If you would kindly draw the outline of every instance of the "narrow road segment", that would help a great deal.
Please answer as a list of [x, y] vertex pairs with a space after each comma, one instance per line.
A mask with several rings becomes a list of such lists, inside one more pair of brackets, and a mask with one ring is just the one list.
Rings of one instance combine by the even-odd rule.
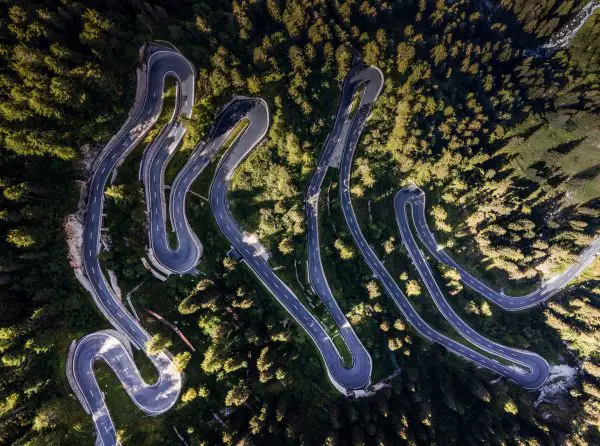
[[[265, 135], [269, 125], [269, 115], [266, 103], [259, 99], [248, 99], [243, 105], [243, 115], [249, 120], [249, 124], [220, 160], [210, 190], [210, 204], [220, 230], [242, 257], [244, 262], [267, 289], [306, 332], [317, 347], [325, 363], [327, 372], [331, 382], [341, 393], [350, 394], [367, 386], [370, 382], [371, 366], [370, 357], [358, 339], [351, 337], [354, 332], [343, 331], [353, 356], [352, 367], [345, 367], [340, 354], [327, 332], [316, 318], [304, 305], [294, 293], [275, 273], [255, 246], [247, 241], [242, 229], [237, 225], [229, 207], [228, 193], [232, 176], [235, 170]], [[340, 310], [338, 319], [342, 329], [347, 330], [344, 324], [349, 325]]]
[[[98, 307], [122, 337], [105, 332], [94, 333], [80, 339], [70, 354], [68, 375], [73, 389], [85, 408], [92, 416], [95, 425], [98, 445], [116, 445], [117, 437], [115, 428], [94, 375], [94, 364], [98, 361], [103, 361], [113, 370], [136, 405], [144, 412], [154, 415], [165, 412], [176, 402], [181, 390], [182, 378], [175, 366], [169, 353], [165, 351], [155, 354], [149, 354], [145, 345], [152, 337], [130, 313], [116, 296], [103, 273], [99, 260], [104, 201], [104, 190], [113, 172], [126, 155], [144, 139], [161, 114], [165, 81], [169, 75], [178, 81], [177, 102], [169, 127], [174, 129], [177, 116], [191, 116], [194, 87], [194, 68], [179, 52], [157, 45], [148, 45], [145, 49], [145, 62], [138, 73], [136, 100], [127, 120], [117, 133], [104, 148], [94, 165], [89, 183], [87, 207], [83, 229], [83, 269], [88, 282], [86, 285]], [[140, 375], [130, 353], [129, 342], [146, 354], [158, 372], [156, 383], [147, 384]]]
[[[506, 347], [487, 339], [468, 326], [452, 309], [437, 286], [429, 268], [424, 259], [417, 256], [413, 260], [442, 315], [457, 331], [460, 335], [478, 349], [471, 348], [435, 330], [421, 318], [373, 250], [362, 233], [353, 208], [350, 192], [350, 182], [352, 163], [357, 144], [371, 111], [373, 103], [377, 98], [383, 85], [383, 74], [375, 67], [367, 67], [361, 75], [364, 88], [358, 108], [353, 117], [346, 117], [350, 128], [344, 141], [339, 176], [340, 200], [345, 221], [356, 244], [368, 266], [414, 329], [425, 338], [442, 345], [450, 351], [480, 366], [507, 377], [526, 388], [533, 389], [538, 388], [546, 382], [549, 374], [549, 364], [536, 353]], [[482, 350], [503, 359], [507, 364], [488, 357], [481, 352]]]
[[508, 311], [518, 311], [533, 307], [547, 300], [563, 289], [569, 282], [580, 274], [594, 261], [600, 250], [600, 238], [595, 239], [587, 248], [583, 250], [576, 261], [563, 272], [547, 280], [537, 289], [526, 295], [520, 296], [511, 296], [493, 289], [477, 278], [456, 262], [436, 240], [428, 225], [425, 213], [425, 193], [419, 187], [411, 185], [400, 190], [396, 195], [395, 202], [398, 224], [403, 235], [410, 233], [408, 215], [407, 211], [411, 210], [412, 221], [418, 237], [422, 243], [436, 260], [458, 271], [464, 284], [501, 308]]

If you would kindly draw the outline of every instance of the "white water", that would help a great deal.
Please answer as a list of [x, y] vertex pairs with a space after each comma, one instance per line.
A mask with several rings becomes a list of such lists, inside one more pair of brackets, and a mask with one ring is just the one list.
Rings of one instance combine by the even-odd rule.
[[565, 25], [551, 36], [547, 42], [533, 49], [525, 50], [525, 56], [546, 57], [551, 55], [555, 52], [568, 47], [575, 36], [584, 25], [589, 18], [600, 8], [600, 0], [591, 0]]
[[550, 372], [550, 376], [546, 384], [541, 388], [539, 396], [534, 404], [535, 408], [541, 403], [545, 401], [551, 401], [559, 395], [567, 392], [576, 382], [578, 371], [576, 368], [570, 367], [567, 365], [560, 365], [556, 366], [552, 366]]
[[573, 19], [553, 35], [550, 38], [547, 43], [543, 44], [540, 48], [542, 51], [549, 52], [547, 51], [553, 52], [567, 47], [580, 29], [582, 28], [588, 19], [596, 10], [600, 9], [600, 1], [596, 0], [592, 0], [583, 7], [581, 11], [577, 13]]

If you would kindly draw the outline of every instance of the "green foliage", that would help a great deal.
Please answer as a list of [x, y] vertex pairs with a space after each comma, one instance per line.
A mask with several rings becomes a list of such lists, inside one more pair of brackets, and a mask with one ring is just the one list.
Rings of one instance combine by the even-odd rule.
[[416, 296], [420, 296], [422, 292], [421, 290], [421, 286], [418, 284], [420, 283], [415, 280], [409, 280], [406, 284], [406, 292], [407, 296], [411, 297]]
[[126, 198], [125, 185], [111, 185], [107, 187], [105, 191], [105, 195], [110, 198], [117, 202], [124, 200]]
[[7, 187], [3, 190], [3, 194], [6, 199], [13, 201], [20, 201], [26, 193], [28, 189], [28, 184], [24, 182], [11, 186]]
[[17, 406], [19, 399], [18, 393], [14, 392], [4, 397], [0, 404], [0, 416], [4, 416], [8, 414]]
[[174, 361], [173, 361], [178, 371], [182, 372], [185, 370], [191, 359], [191, 353], [186, 351], [186, 352], [179, 353], [174, 357]]
[[146, 343], [145, 348], [149, 355], [156, 355], [161, 352], [169, 348], [172, 344], [170, 339], [159, 333], [155, 333]]
[[239, 406], [246, 402], [250, 395], [250, 389], [241, 381], [226, 393], [225, 404], [227, 406]]
[[[86, 176], [72, 169], [83, 145], [104, 144], [123, 121], [133, 98], [134, 70], [140, 44], [155, 38], [172, 41], [195, 64], [198, 73], [196, 102], [184, 145], [189, 149], [205, 134], [219, 106], [234, 94], [261, 95], [269, 104], [273, 119], [268, 138], [237, 171], [233, 181], [232, 210], [245, 229], [253, 231], [285, 269], [305, 255], [304, 191], [324, 142], [337, 104], [338, 87], [356, 56], [383, 69], [387, 82], [362, 139], [352, 176], [355, 207], [380, 256], [415, 297], [422, 287], [409, 272], [388, 201], [399, 187], [413, 181], [428, 188], [432, 222], [441, 243], [476, 270], [485, 261], [484, 278], [512, 287], [511, 279], [537, 280], [542, 270], [562, 267], [596, 232], [598, 215], [593, 195], [597, 177], [584, 148], [592, 145], [599, 106], [597, 16], [588, 22], [570, 49], [546, 61], [522, 58], [521, 31], [545, 38], [583, 6], [582, 2], [504, 0], [498, 14], [481, 14], [473, 5], [485, 2], [266, 1], [88, 2], [8, 1], [3, 7], [0, 90], [1, 247], [0, 276], [9, 283], [1, 288], [0, 369], [0, 444], [84, 444], [94, 433], [89, 418], [68, 395], [63, 362], [69, 341], [105, 324], [73, 277], [64, 244], [63, 218], [75, 208], [74, 180]], [[209, 210], [196, 196], [188, 196], [188, 218], [207, 249], [199, 268], [204, 278], [173, 277], [163, 284], [153, 280], [138, 262], [145, 250], [142, 197], [137, 180], [137, 161], [120, 167], [118, 182], [106, 190], [107, 222], [115, 247], [102, 258], [130, 288], [148, 278], [134, 297], [174, 319], [200, 352], [186, 352], [176, 339], [156, 334], [149, 346], [156, 352], [171, 343], [177, 366], [187, 374], [181, 405], [164, 417], [140, 418], [117, 382], [110, 404], [122, 442], [133, 444], [168, 444], [175, 440], [170, 426], [176, 425], [189, 444], [432, 444], [438, 442], [473, 444], [551, 443], [566, 434], [573, 444], [593, 444], [598, 438], [598, 288], [592, 277], [577, 284], [573, 297], [548, 306], [543, 320], [531, 313], [507, 326], [500, 313], [463, 289], [455, 270], [439, 271], [468, 321], [506, 343], [543, 348], [567, 357], [560, 341], [564, 339], [582, 360], [586, 375], [580, 389], [565, 398], [566, 407], [550, 422], [531, 409], [532, 396], [503, 382], [490, 385], [491, 377], [415, 336], [366, 270], [347, 235], [332, 230], [329, 220], [344, 224], [329, 215], [322, 231], [334, 266], [327, 271], [331, 283], [345, 282], [339, 301], [373, 357], [376, 379], [386, 375], [389, 361], [398, 361], [401, 374], [372, 398], [349, 401], [331, 393], [313, 345], [241, 264], [224, 255], [229, 248], [208, 216]], [[527, 117], [555, 129], [553, 145], [538, 144], [546, 128], [514, 128]], [[553, 192], [563, 173], [568, 190], [578, 190], [575, 203]], [[205, 197], [211, 174], [206, 173], [193, 188]], [[412, 300], [428, 318], [427, 295]], [[578, 414], [576, 421], [560, 419], [564, 411]], [[372, 201], [372, 224], [365, 211], [367, 199]], [[587, 136], [577, 147], [561, 144]]]
[[35, 240], [31, 234], [27, 231], [23, 229], [16, 228], [10, 230], [6, 236], [6, 240], [11, 244], [18, 248], [27, 248], [31, 247], [35, 245]]
[[508, 400], [504, 405], [504, 411], [512, 415], [517, 415], [518, 413], [518, 408], [516, 404], [513, 400]]
[[339, 257], [343, 260], [348, 260], [354, 258], [355, 254], [355, 250], [347, 244], [341, 239], [337, 239], [334, 243], [335, 248], [338, 250]]

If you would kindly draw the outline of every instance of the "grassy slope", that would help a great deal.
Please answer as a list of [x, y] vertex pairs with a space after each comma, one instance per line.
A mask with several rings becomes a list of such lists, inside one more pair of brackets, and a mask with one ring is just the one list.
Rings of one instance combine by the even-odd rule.
[[542, 119], [530, 120], [515, 129], [515, 134], [538, 125], [541, 127], [519, 144], [509, 150], [516, 155], [512, 165], [518, 173], [526, 178], [536, 181], [542, 180], [536, 173], [535, 165], [547, 160], [551, 151], [556, 151], [564, 155], [560, 160], [559, 165], [551, 166], [559, 173], [564, 175], [565, 179], [556, 186], [566, 193], [563, 206], [579, 204], [600, 197], [600, 190], [597, 186], [600, 175], [600, 130], [595, 116], [589, 113], [581, 112], [574, 113], [570, 116], [563, 112], [549, 115]]

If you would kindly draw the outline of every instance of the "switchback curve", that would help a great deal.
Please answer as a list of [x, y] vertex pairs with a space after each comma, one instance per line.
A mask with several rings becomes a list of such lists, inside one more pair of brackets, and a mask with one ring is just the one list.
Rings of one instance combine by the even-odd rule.
[[[410, 205], [418, 236], [433, 256], [449, 266], [461, 269], [437, 244], [425, 221], [424, 196], [402, 189], [395, 198], [398, 223], [405, 243], [436, 304], [444, 316], [461, 335], [478, 347], [519, 366], [507, 366], [436, 332], [420, 318], [364, 238], [353, 211], [349, 188], [350, 171], [356, 145], [372, 106], [382, 87], [383, 77], [377, 68], [353, 68], [345, 81], [336, 122], [309, 188], [307, 203], [309, 250], [309, 279], [333, 317], [352, 353], [353, 363], [349, 369], [343, 366], [340, 354], [321, 325], [292, 292], [274, 273], [235, 224], [228, 206], [227, 193], [232, 173], [238, 165], [263, 138], [269, 125], [268, 110], [264, 101], [257, 99], [237, 99], [224, 109], [205, 140], [196, 149], [176, 178], [170, 191], [169, 214], [177, 240], [177, 248], [170, 248], [167, 237], [163, 176], [166, 164], [183, 139], [186, 130], [179, 118], [190, 118], [194, 99], [194, 68], [178, 51], [158, 45], [149, 45], [145, 52], [145, 64], [138, 72], [136, 100], [125, 123], [104, 148], [94, 165], [89, 183], [88, 199], [82, 238], [83, 284], [90, 292], [97, 305], [117, 331], [105, 330], [85, 336], [74, 345], [69, 355], [67, 374], [72, 387], [84, 407], [93, 416], [99, 445], [116, 444], [117, 435], [94, 374], [94, 362], [104, 360], [115, 373], [136, 405], [148, 414], [162, 414], [176, 402], [181, 390], [182, 378], [168, 352], [149, 354], [145, 345], [151, 337], [127, 311], [107, 282], [98, 260], [104, 195], [104, 189], [110, 176], [130, 151], [144, 139], [161, 114], [165, 78], [172, 75], [177, 81], [175, 110], [169, 122], [144, 153], [140, 173], [146, 191], [149, 226], [149, 255], [153, 264], [164, 273], [192, 273], [202, 254], [202, 245], [190, 228], [185, 213], [185, 197], [191, 185], [223, 144], [235, 124], [244, 118], [250, 118], [250, 126], [240, 135], [221, 160], [211, 187], [210, 202], [219, 227], [258, 278], [311, 337], [322, 355], [331, 382], [346, 395], [369, 386], [372, 360], [333, 298], [324, 274], [319, 254], [317, 207], [318, 195], [327, 169], [335, 152], [343, 151], [340, 169], [340, 194], [344, 216], [353, 237], [368, 265], [415, 329], [426, 338], [444, 345], [456, 354], [507, 377], [528, 388], [541, 387], [548, 376], [548, 363], [534, 353], [502, 346], [486, 339], [467, 326], [447, 304], [410, 232], [406, 217], [406, 205]], [[600, 238], [583, 252], [579, 263], [528, 296], [510, 297], [496, 292], [463, 270], [461, 274], [463, 282], [506, 310], [520, 310], [534, 305], [552, 296], [589, 264], [600, 248]], [[150, 385], [142, 379], [132, 358], [129, 342], [147, 355], [158, 371], [158, 380]], [[358, 84], [365, 85], [358, 108], [350, 119], [347, 107]], [[577, 18], [582, 24], [600, 5], [596, 0], [585, 7]], [[559, 35], [555, 46], [566, 46], [571, 37]], [[545, 49], [553, 49], [549, 41]]]
[[381, 283], [413, 328], [424, 337], [442, 345], [454, 353], [474, 363], [511, 379], [526, 388], [534, 389], [542, 386], [547, 380], [549, 373], [549, 365], [545, 360], [535, 353], [503, 346], [487, 339], [465, 324], [447, 303], [444, 297], [432, 278], [424, 261], [416, 265], [438, 308], [444, 317], [464, 338], [477, 347], [516, 365], [506, 365], [494, 359], [490, 359], [479, 351], [457, 342], [437, 331], [427, 324], [416, 311], [383, 264], [378, 258], [362, 233], [352, 205], [350, 186], [351, 166], [358, 141], [370, 114], [372, 105], [381, 91], [383, 83], [383, 74], [372, 66], [364, 69], [370, 74], [369, 79], [364, 82], [365, 88], [356, 112], [352, 118], [347, 117], [345, 125], [349, 126], [349, 130], [345, 133], [345, 140], [340, 142], [343, 146], [339, 177], [340, 200], [344, 217], [355, 243], [373, 274]]
[[508, 311], [518, 311], [530, 308], [549, 299], [561, 290], [573, 279], [583, 272], [594, 260], [600, 250], [600, 238], [596, 238], [579, 256], [578, 260], [563, 272], [547, 280], [537, 289], [528, 294], [521, 296], [511, 296], [493, 289], [467, 271], [450, 256], [442, 246], [438, 244], [433, 233], [428, 226], [425, 214], [425, 193], [416, 186], [408, 186], [398, 192], [395, 200], [397, 217], [401, 228], [408, 229], [408, 217], [406, 212], [407, 206], [412, 210], [412, 218], [418, 237], [433, 257], [442, 263], [458, 271], [464, 284], [501, 308]]
[[[303, 304], [293, 292], [274, 272], [256, 245], [249, 242], [248, 237], [237, 225], [231, 213], [227, 196], [232, 175], [237, 167], [265, 135], [269, 124], [268, 111], [265, 101], [253, 99], [247, 102], [249, 123], [243, 133], [221, 158], [210, 189], [210, 204], [218, 225], [223, 234], [242, 257], [246, 264], [266, 288], [306, 332], [317, 347], [325, 363], [327, 372], [331, 382], [341, 393], [348, 394], [365, 387], [370, 383], [371, 367], [370, 357], [360, 342], [355, 344], [347, 342], [353, 355], [353, 364], [349, 367], [344, 366], [339, 352], [330, 337], [321, 324]], [[343, 321], [347, 322], [342, 314]]]
[[[176, 80], [175, 108], [170, 120], [145, 150], [140, 168], [140, 177], [145, 187], [148, 223], [149, 255], [154, 266], [164, 273], [192, 273], [202, 253], [202, 245], [189, 226], [185, 212], [185, 197], [191, 185], [223, 145], [233, 128], [243, 119], [248, 119], [248, 125], [237, 137], [219, 164], [211, 189], [211, 205], [219, 227], [266, 287], [303, 328], [318, 347], [326, 363], [328, 375], [336, 388], [346, 394], [369, 385], [371, 369], [370, 357], [360, 342], [353, 352], [355, 361], [351, 368], [343, 368], [341, 356], [324, 329], [285, 284], [273, 273], [265, 259], [254, 255], [253, 248], [235, 224], [229, 211], [226, 194], [232, 173], [239, 163], [263, 138], [269, 125], [269, 113], [265, 102], [259, 99], [236, 98], [222, 110], [204, 141], [198, 145], [174, 181], [170, 191], [169, 212], [178, 245], [173, 249], [168, 245], [164, 192], [164, 174], [166, 165], [184, 137], [186, 130], [179, 118], [190, 118], [194, 99], [194, 68], [178, 51], [156, 45], [149, 45], [145, 50], [145, 63], [138, 73], [136, 100], [128, 118], [119, 131], [103, 149], [92, 169], [83, 234], [82, 247], [84, 277], [80, 279], [91, 294], [98, 307], [116, 329], [91, 333], [72, 345], [67, 366], [67, 375], [72, 388], [86, 411], [92, 415], [99, 445], [112, 445], [118, 442], [116, 430], [94, 374], [94, 363], [102, 360], [112, 369], [135, 404], [146, 413], [152, 415], [163, 413], [174, 405], [181, 391], [182, 375], [175, 367], [172, 356], [166, 351], [151, 355], [146, 346], [151, 337], [119, 300], [105, 278], [98, 260], [104, 201], [104, 190], [111, 176], [122, 161], [145, 137], [158, 120], [162, 110], [165, 79], [170, 76]], [[139, 373], [132, 356], [130, 343], [146, 354], [158, 372], [158, 380], [152, 384], [146, 383]]]
[[[93, 167], [88, 190], [87, 208], [83, 230], [82, 256], [85, 278], [84, 285], [92, 295], [97, 306], [122, 336], [117, 336], [104, 332], [93, 333], [79, 340], [70, 353], [67, 373], [70, 383], [85, 409], [92, 415], [96, 430], [98, 443], [104, 445], [114, 444], [118, 441], [115, 428], [94, 375], [94, 363], [102, 360], [110, 366], [122, 383], [134, 402], [142, 411], [154, 415], [166, 411], [176, 402], [181, 390], [182, 376], [176, 369], [170, 354], [165, 351], [149, 355], [145, 345], [152, 337], [127, 310], [109, 285], [102, 271], [98, 258], [100, 252], [104, 199], [104, 190], [112, 173], [132, 149], [141, 142], [157, 121], [162, 111], [162, 95], [166, 78], [172, 75], [178, 82], [176, 106], [171, 120], [165, 129], [171, 129], [179, 116], [190, 116], [193, 100], [194, 70], [190, 63], [176, 51], [157, 45], [149, 45], [145, 50], [145, 63], [138, 72], [136, 99], [128, 118], [122, 127], [103, 149]], [[141, 377], [131, 356], [129, 342], [146, 354], [158, 372], [158, 380], [153, 384], [147, 384]]]

